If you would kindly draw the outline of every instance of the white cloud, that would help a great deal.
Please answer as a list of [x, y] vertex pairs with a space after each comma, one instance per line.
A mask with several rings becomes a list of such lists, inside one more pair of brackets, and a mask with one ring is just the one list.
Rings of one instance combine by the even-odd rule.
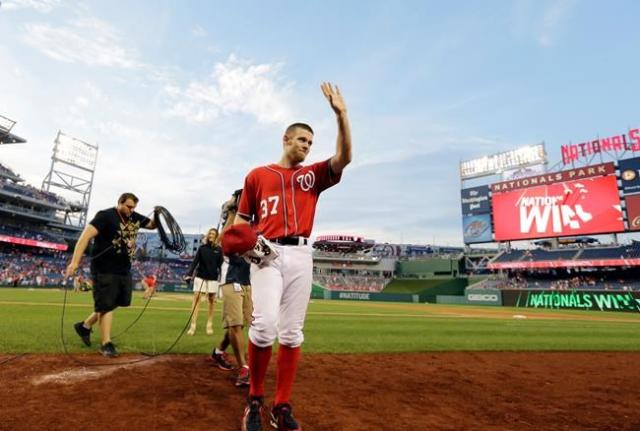
[[199, 25], [197, 25], [192, 29], [191, 34], [195, 37], [203, 37], [207, 36], [208, 33], [207, 32], [204, 28]]
[[47, 13], [60, 6], [62, 1], [58, 0], [7, 0], [2, 2], [1, 8], [10, 11], [22, 9], [30, 9], [34, 10], [38, 12]]
[[542, 19], [540, 31], [538, 37], [538, 42], [543, 46], [549, 46], [553, 44], [556, 32], [558, 27], [566, 18], [575, 3], [575, 0], [554, 0], [545, 10]]
[[282, 83], [279, 74], [282, 64], [252, 64], [242, 61], [231, 55], [226, 62], [216, 64], [212, 73], [207, 79], [199, 81], [193, 81], [183, 88], [173, 85], [165, 85], [165, 91], [174, 105], [166, 112], [171, 116], [181, 117], [190, 122], [201, 123], [206, 123], [225, 115], [238, 114], [246, 114], [255, 116], [258, 122], [265, 124], [284, 124], [291, 115], [291, 109], [287, 101], [292, 84]]
[[[219, 150], [213, 146], [197, 145], [183, 146], [179, 148], [175, 138], [172, 134], [140, 125], [133, 125], [115, 121], [105, 121], [92, 124], [96, 141], [100, 147], [95, 181], [96, 187], [92, 196], [91, 213], [112, 205], [119, 194], [128, 190], [138, 193], [142, 201], [141, 212], [149, 211], [155, 205], [162, 205], [168, 208], [179, 221], [185, 231], [192, 232], [198, 224], [214, 224], [221, 204], [233, 188], [227, 182], [225, 178], [226, 173], [211, 163], [220, 156]], [[205, 214], [201, 218], [195, 214]]]
[[25, 25], [25, 32], [24, 41], [52, 59], [63, 62], [93, 66], [103, 66], [128, 69], [140, 68], [142, 64], [131, 51], [121, 45], [121, 37], [111, 25], [95, 18], [82, 18], [74, 21], [65, 26], [54, 26], [44, 23], [33, 23]]
[[566, 21], [576, 2], [575, 0], [547, 0], [544, 2], [533, 0], [517, 0], [512, 3], [511, 18], [511, 32], [516, 39], [532, 39], [540, 45], [544, 47], [548, 47], [553, 46], [563, 23]]

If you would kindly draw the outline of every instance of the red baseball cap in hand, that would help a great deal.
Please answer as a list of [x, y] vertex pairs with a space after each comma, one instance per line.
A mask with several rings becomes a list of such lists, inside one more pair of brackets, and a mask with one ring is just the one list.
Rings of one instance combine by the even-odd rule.
[[240, 224], [236, 224], [229, 227], [223, 232], [222, 241], [222, 245], [223, 253], [227, 255], [242, 254], [254, 248], [257, 241], [257, 236], [255, 232], [249, 224], [242, 223]]

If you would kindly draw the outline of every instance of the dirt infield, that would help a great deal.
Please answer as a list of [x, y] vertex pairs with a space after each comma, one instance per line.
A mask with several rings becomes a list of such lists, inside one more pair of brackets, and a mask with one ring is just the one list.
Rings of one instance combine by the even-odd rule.
[[[640, 429], [640, 375], [637, 371], [640, 353], [524, 353], [474, 352], [453, 353], [338, 355], [316, 354], [303, 356], [293, 402], [296, 414], [305, 430], [635, 430]], [[174, 355], [133, 364], [103, 367], [85, 367], [64, 356], [26, 355], [7, 362], [10, 356], [0, 356], [0, 430], [70, 430], [93, 429], [238, 431], [245, 391], [232, 386], [233, 373], [218, 370], [202, 356]], [[87, 362], [104, 363], [104, 359], [96, 355], [78, 357]], [[267, 383], [268, 391], [273, 389], [274, 374], [272, 365]], [[126, 356], [115, 361], [137, 361], [137, 356]]]

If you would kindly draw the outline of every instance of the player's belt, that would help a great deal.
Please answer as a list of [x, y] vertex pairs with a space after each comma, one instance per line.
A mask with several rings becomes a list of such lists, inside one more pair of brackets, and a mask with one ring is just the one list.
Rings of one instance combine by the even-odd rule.
[[308, 238], [302, 237], [292, 236], [288, 236], [290, 237], [285, 237], [273, 239], [269, 241], [283, 245], [303, 246], [308, 244]]

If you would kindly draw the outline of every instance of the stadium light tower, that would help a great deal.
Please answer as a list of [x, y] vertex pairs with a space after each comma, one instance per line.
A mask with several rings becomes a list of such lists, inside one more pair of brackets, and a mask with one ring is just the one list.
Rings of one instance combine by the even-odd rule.
[[98, 152], [98, 146], [89, 144], [83, 141], [65, 134], [59, 131], [54, 143], [51, 166], [49, 172], [43, 181], [42, 190], [57, 192], [51, 188], [66, 190], [70, 196], [80, 198], [76, 201], [69, 201], [70, 206], [65, 215], [65, 223], [74, 226], [83, 228], [86, 223]]
[[9, 144], [26, 143], [26, 140], [20, 137], [10, 133], [16, 122], [8, 118], [0, 115], [0, 144]]

